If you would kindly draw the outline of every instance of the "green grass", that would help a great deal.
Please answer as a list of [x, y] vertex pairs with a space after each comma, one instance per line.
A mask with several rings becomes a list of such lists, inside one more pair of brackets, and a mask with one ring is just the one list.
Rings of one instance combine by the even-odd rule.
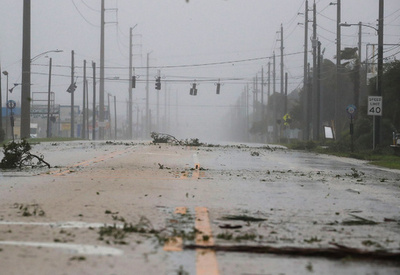
[[393, 169], [399, 169], [400, 171], [400, 158], [399, 156], [391, 155], [382, 155], [378, 156], [374, 156], [374, 158], [370, 159], [370, 164], [388, 168]]
[[373, 151], [353, 152], [355, 153], [347, 152], [340, 152], [324, 151], [318, 150], [319, 153], [323, 153], [337, 156], [341, 157], [345, 157], [358, 159], [367, 161], [370, 163], [369, 164], [387, 168], [394, 169], [400, 169], [400, 156], [394, 155], [395, 154], [381, 153], [374, 153]]
[[332, 144], [328, 147], [324, 147], [320, 146], [318, 142], [305, 142], [300, 141], [290, 144], [285, 144], [291, 149], [300, 150], [304, 150], [341, 157], [353, 158], [368, 161], [372, 165], [393, 169], [400, 169], [400, 156], [395, 154], [395, 152], [389, 147], [380, 149], [376, 151], [370, 150], [366, 150], [350, 152], [347, 148], [348, 146], [341, 147], [337, 144]]

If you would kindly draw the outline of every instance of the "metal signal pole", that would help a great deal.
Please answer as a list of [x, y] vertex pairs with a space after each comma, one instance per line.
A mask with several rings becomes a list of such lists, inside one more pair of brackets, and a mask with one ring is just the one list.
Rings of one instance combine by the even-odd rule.
[[31, 0], [24, 0], [23, 5], [23, 33], [22, 56], [22, 78], [21, 101], [21, 130], [20, 134], [21, 138], [30, 138], [30, 115], [31, 93], [31, 29]]

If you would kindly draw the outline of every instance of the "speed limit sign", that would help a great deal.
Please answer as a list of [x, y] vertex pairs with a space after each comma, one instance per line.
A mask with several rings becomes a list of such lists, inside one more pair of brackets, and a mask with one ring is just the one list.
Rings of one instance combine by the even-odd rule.
[[369, 96], [368, 99], [368, 115], [377, 116], [382, 116], [382, 97], [380, 96]]

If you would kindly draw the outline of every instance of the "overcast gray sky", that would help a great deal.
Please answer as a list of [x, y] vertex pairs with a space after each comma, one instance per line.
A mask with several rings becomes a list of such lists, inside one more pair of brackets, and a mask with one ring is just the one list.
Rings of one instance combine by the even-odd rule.
[[[105, 91], [117, 96], [119, 113], [125, 114], [128, 91], [128, 56], [129, 28], [137, 25], [134, 30], [134, 65], [140, 78], [134, 94], [141, 109], [144, 105], [144, 100], [146, 55], [150, 51], [150, 79], [153, 80], [159, 68], [164, 80], [168, 81], [167, 89], [172, 92], [171, 104], [175, 104], [175, 94], [179, 95], [179, 105], [190, 105], [179, 109], [189, 121], [200, 116], [206, 118], [197, 122], [199, 131], [216, 121], [206, 119], [228, 112], [228, 106], [236, 101], [247, 82], [251, 87], [253, 77], [264, 67], [265, 72], [273, 52], [280, 53], [280, 25], [284, 24], [285, 70], [289, 75], [289, 91], [301, 86], [303, 65], [304, 26], [298, 23], [304, 23], [304, 0], [192, 0], [188, 3], [184, 0], [106, 0], [106, 77], [119, 77], [120, 81], [106, 81]], [[65, 52], [48, 54], [53, 58], [53, 89], [58, 104], [69, 105], [69, 95], [66, 91], [70, 81], [70, 51], [75, 50], [76, 75], [81, 77], [83, 60], [87, 60], [90, 68], [92, 60], [99, 64], [100, 16], [100, 0], [33, 0], [32, 5], [32, 57], [48, 50], [60, 49]], [[0, 60], [2, 69], [9, 72], [10, 83], [21, 82], [22, 30], [22, 0], [0, 0]], [[325, 49], [325, 58], [333, 60], [336, 49], [336, 6], [329, 4], [335, 0], [317, 0], [318, 37]], [[342, 0], [342, 22], [367, 24], [376, 27], [378, 12], [378, 0]], [[385, 43], [400, 44], [400, 0], [385, 0]], [[47, 91], [48, 58], [42, 57], [32, 63], [32, 92]], [[358, 47], [358, 27], [342, 28], [342, 47]], [[377, 43], [377, 36], [373, 29], [363, 27], [363, 54], [365, 59], [365, 47], [367, 43]], [[199, 84], [199, 97], [189, 97], [190, 83], [196, 80]], [[399, 47], [385, 47], [385, 56], [399, 57]], [[215, 83], [219, 78], [223, 84], [220, 97], [215, 95]], [[80, 98], [82, 78], [78, 78], [78, 88], [76, 97]], [[19, 102], [20, 89], [9, 96]], [[152, 92], [151, 105], [154, 109], [155, 97]], [[277, 57], [277, 77], [279, 78], [279, 61]], [[2, 74], [2, 86], [5, 91], [5, 79]], [[154, 92], [154, 83], [150, 82], [150, 91]], [[309, 1], [311, 10], [314, 1]], [[308, 17], [312, 20], [312, 11]]]

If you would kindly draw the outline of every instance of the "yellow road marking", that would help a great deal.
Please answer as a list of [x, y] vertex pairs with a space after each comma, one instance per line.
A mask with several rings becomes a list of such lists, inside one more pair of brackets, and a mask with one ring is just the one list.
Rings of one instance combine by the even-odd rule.
[[178, 214], [185, 215], [187, 212], [187, 208], [185, 207], [176, 207], [175, 210], [175, 212], [173, 213]]
[[171, 237], [173, 238], [169, 238], [165, 243], [163, 249], [165, 251], [170, 251], [175, 252], [182, 251], [183, 249], [183, 239], [180, 237]]
[[[171, 237], [173, 238], [169, 238], [165, 243], [163, 249], [165, 251], [174, 251], [172, 252], [182, 251], [183, 249], [183, 239], [180, 237]], [[174, 213], [177, 214], [185, 215], [187, 212], [187, 208], [185, 207], [176, 207]]]
[[121, 155], [127, 151], [125, 150], [121, 151], [119, 151], [113, 152], [107, 155], [105, 155], [81, 162], [73, 165], [69, 168], [63, 171], [57, 172], [56, 171], [49, 173], [51, 174], [49, 175], [60, 176], [67, 174], [71, 172], [71, 168], [82, 166], [85, 167], [91, 165], [89, 164], [93, 164], [101, 162], [114, 157], [118, 155]]
[[[214, 245], [214, 240], [212, 236], [212, 233], [208, 215], [208, 209], [204, 207], [196, 207], [195, 210], [196, 215], [195, 222], [195, 228], [199, 231], [196, 235], [196, 244], [199, 245], [210, 246]], [[219, 275], [218, 266], [215, 251], [208, 249], [196, 249], [196, 275]]]

